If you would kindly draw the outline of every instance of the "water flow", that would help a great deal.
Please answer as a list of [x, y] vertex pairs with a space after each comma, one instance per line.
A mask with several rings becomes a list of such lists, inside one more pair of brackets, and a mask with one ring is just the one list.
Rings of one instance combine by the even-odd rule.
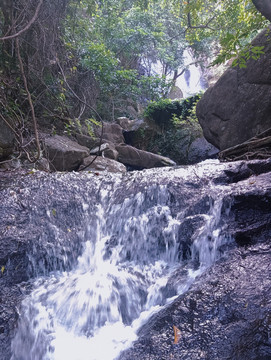
[[213, 263], [217, 256], [217, 250], [223, 241], [218, 231], [221, 209], [221, 200], [217, 199], [210, 207], [209, 213], [201, 216], [202, 223], [193, 236], [191, 248], [191, 259], [182, 260], [184, 257], [180, 248], [180, 226], [186, 220], [179, 214], [172, 215], [169, 197], [166, 186], [155, 186], [126, 199], [122, 204], [111, 204], [111, 194], [103, 190], [101, 199], [96, 209], [96, 227], [95, 236], [84, 240], [84, 250], [73, 271], [52, 274], [48, 277], [41, 278], [36, 281], [34, 290], [24, 301], [16, 335], [12, 343], [12, 360], [113, 360], [137, 338], [137, 331], [154, 313], [171, 302], [180, 294], [187, 290], [197, 275]]

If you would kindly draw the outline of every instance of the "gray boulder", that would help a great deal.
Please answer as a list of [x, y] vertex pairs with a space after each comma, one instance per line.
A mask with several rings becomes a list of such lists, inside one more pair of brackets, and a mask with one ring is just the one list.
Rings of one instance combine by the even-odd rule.
[[158, 167], [169, 166], [173, 166], [177, 164], [170, 159], [162, 156], [145, 151], [137, 149], [131, 146], [123, 144], [115, 147], [118, 152], [118, 161], [124, 164], [132, 167], [136, 169], [141, 169]]
[[187, 163], [190, 164], [194, 164], [202, 161], [208, 159], [213, 158], [218, 154], [219, 150], [214, 146], [208, 142], [207, 141], [204, 137], [200, 137], [196, 139], [195, 139], [190, 146], [189, 149], [187, 157]]
[[11, 154], [12, 154], [14, 145], [14, 135], [7, 125], [0, 119], [0, 129], [1, 127], [0, 136], [0, 159], [4, 159]]
[[114, 160], [100, 156], [94, 157], [96, 156], [88, 156], [88, 157], [84, 159], [81, 166], [80, 165], [79, 171], [83, 170], [90, 171], [88, 170], [103, 172], [121, 173], [125, 173], [127, 171], [125, 166], [122, 164]]
[[[119, 124], [113, 123], [104, 123], [103, 125], [103, 129], [102, 142], [110, 142], [114, 144], [120, 144], [125, 142], [123, 134], [123, 129]], [[97, 138], [100, 138], [102, 130], [102, 126], [101, 128], [100, 126], [95, 129], [95, 134]]]
[[257, 36], [252, 43], [253, 46], [264, 46], [264, 54], [257, 60], [251, 59], [247, 61], [246, 68], [233, 67], [227, 70], [214, 86], [208, 89], [198, 103], [197, 108], [197, 116], [203, 129], [204, 135], [207, 140], [216, 147], [221, 150], [237, 145], [255, 136], [271, 127], [271, 77], [270, 73], [271, 53], [270, 29], [267, 29]]
[[89, 155], [89, 148], [82, 146], [75, 142], [63, 136], [56, 135], [51, 137], [44, 139], [44, 146], [47, 157], [50, 162], [50, 169], [60, 171], [71, 171], [77, 169], [81, 163], [83, 159]]
[[76, 133], [75, 136], [76, 139], [79, 145], [86, 147], [91, 149], [99, 144], [99, 139], [95, 138], [97, 137], [92, 137], [88, 135]]
[[90, 155], [101, 155], [105, 157], [110, 159], [117, 160], [118, 154], [117, 150], [115, 149], [115, 145], [111, 143], [103, 143], [99, 146], [96, 146], [96, 147], [90, 150]]

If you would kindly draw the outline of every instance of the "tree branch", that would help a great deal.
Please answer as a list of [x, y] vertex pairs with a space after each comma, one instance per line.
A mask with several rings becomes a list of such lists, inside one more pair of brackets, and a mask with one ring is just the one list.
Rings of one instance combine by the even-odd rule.
[[[102, 127], [99, 144], [99, 149], [98, 153], [99, 153], [101, 148], [103, 136], [104, 128], [103, 120], [102, 119], [98, 112], [91, 106], [88, 104], [77, 95], [71, 87], [68, 82], [64, 72], [58, 60], [57, 62], [58, 66], [60, 70], [65, 83], [71, 92], [76, 98], [76, 99], [87, 107], [95, 113], [99, 119], [101, 123]], [[88, 167], [95, 161], [98, 156], [99, 155], [96, 155], [90, 164], [89, 164], [82, 169], [79, 171], [81, 171]]]
[[25, 75], [24, 68], [20, 52], [19, 41], [17, 37], [16, 40], [16, 48], [19, 65], [24, 84], [25, 89], [27, 94], [28, 101], [30, 106], [33, 123], [34, 129], [35, 138], [36, 142], [37, 150], [38, 151], [37, 155], [34, 159], [30, 159], [29, 154], [28, 156], [28, 160], [33, 163], [37, 161], [40, 157], [41, 150], [40, 149], [39, 137], [37, 127], [37, 122], [35, 114], [35, 112], [32, 100], [31, 95], [28, 88], [27, 80]]
[[191, 14], [189, 13], [188, 12], [187, 17], [188, 28], [193, 29], [206, 29], [215, 30], [215, 29], [210, 27], [209, 24], [213, 21], [216, 16], [214, 15], [211, 19], [210, 17], [209, 21], [205, 24], [194, 26], [192, 25], [191, 20]]
[[38, 16], [41, 6], [43, 2], [43, 0], [40, 0], [36, 9], [33, 17], [25, 27], [21, 30], [14, 34], [0, 38], [1, 41], [3, 41], [16, 38], [29, 29], [36, 20]]

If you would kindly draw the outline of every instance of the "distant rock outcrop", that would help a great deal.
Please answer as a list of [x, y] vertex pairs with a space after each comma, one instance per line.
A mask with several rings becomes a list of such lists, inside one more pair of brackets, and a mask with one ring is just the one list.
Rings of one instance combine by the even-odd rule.
[[247, 61], [246, 68], [233, 67], [227, 70], [224, 74], [213, 87], [209, 88], [198, 103], [197, 108], [197, 115], [206, 139], [215, 146], [221, 150], [223, 150], [241, 143], [255, 136], [271, 127], [271, 40], [271, 34], [269, 28], [258, 35], [252, 43], [253, 46], [264, 46], [264, 53], [258, 60], [250, 59]]

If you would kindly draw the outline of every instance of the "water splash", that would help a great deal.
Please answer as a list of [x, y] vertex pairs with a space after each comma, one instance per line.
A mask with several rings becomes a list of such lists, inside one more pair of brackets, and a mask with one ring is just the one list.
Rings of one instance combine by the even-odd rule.
[[113, 360], [137, 338], [137, 331], [151, 316], [190, 287], [196, 277], [216, 260], [219, 255], [218, 249], [226, 239], [220, 232], [221, 198], [210, 199], [208, 212], [201, 215], [201, 226], [197, 227], [191, 239], [191, 258], [185, 257], [180, 246], [182, 235], [180, 231], [182, 224], [194, 215], [185, 216], [183, 210], [173, 212], [171, 195], [165, 185], [151, 185], [126, 199], [121, 203], [113, 201], [112, 191], [120, 191], [118, 183], [115, 189], [102, 189], [95, 213], [90, 214], [95, 231], [87, 231], [89, 238], [81, 237], [84, 249], [74, 268], [69, 271], [55, 272], [49, 276], [39, 278], [32, 293], [24, 300], [17, 332], [12, 343], [12, 360]]

